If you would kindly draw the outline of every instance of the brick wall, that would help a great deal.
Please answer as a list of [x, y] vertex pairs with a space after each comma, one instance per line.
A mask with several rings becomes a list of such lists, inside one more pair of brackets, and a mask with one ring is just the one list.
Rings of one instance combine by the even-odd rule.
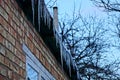
[[22, 11], [17, 4], [15, 0], [0, 0], [0, 80], [25, 80], [26, 74], [25, 70], [26, 68], [26, 58], [24, 53], [22, 49], [22, 45], [24, 42], [31, 51], [39, 60], [52, 75], [58, 80], [67, 80], [67, 78], [63, 71], [61, 69], [58, 65], [56, 60], [39, 35], [28, 20], [27, 19]]

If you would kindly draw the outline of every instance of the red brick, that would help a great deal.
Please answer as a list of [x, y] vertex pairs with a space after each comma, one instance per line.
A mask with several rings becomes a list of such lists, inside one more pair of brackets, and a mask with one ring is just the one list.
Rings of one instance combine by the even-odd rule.
[[15, 61], [15, 55], [11, 52], [8, 50], [6, 52], [6, 57], [10, 59], [11, 61]]
[[0, 43], [3, 43], [4, 39], [2, 35], [0, 35]]
[[26, 71], [24, 69], [20, 68], [19, 70], [19, 74], [24, 77], [26, 77]]
[[9, 25], [8, 24], [2, 16], [0, 16], [0, 22], [2, 27], [4, 27], [8, 32], [9, 28]]
[[13, 37], [14, 38], [16, 39], [16, 31], [12, 28], [10, 28], [10, 32], [9, 32]]
[[5, 58], [5, 65], [8, 67], [10, 67], [11, 61], [7, 58]]
[[24, 74], [24, 69], [20, 68], [19, 71], [19, 73], [22, 77]]
[[3, 63], [4, 64], [5, 57], [4, 56], [0, 54], [0, 63]]
[[20, 51], [21, 53], [22, 51], [22, 46], [18, 41], [14, 42], [17, 43], [15, 45], [16, 49]]
[[1, 38], [2, 36], [6, 38], [6, 32], [4, 28], [2, 28], [4, 27], [0, 25], [0, 32]]
[[38, 59], [39, 59], [39, 56], [40, 52], [37, 48], [36, 50], [36, 53], [35, 54]]
[[14, 71], [12, 74], [12, 80], [19, 80], [19, 78], [18, 73], [17, 75]]
[[11, 11], [10, 10], [8, 20], [10, 21], [11, 20], [12, 22], [13, 16], [13, 12]]
[[1, 74], [0, 76], [0, 80], [5, 80], [5, 79]]
[[14, 58], [14, 62], [18, 65], [20, 64], [20, 59], [19, 58], [15, 56]]
[[21, 57], [20, 58], [22, 62], [26, 62], [26, 56], [24, 54], [20, 54]]
[[2, 0], [0, 0], [0, 5], [2, 2]]
[[11, 44], [15, 46], [15, 40], [12, 36], [12, 34], [11, 36], [9, 32], [8, 34], [7, 32], [6, 37], [10, 43], [13, 43]]
[[[6, 7], [4, 7], [8, 15], [11, 11], [10, 10], [10, 9], [6, 3], [5, 6]], [[10, 1], [6, 0], [8, 4], [8, 2]]]
[[0, 0], [0, 6], [4, 7], [4, 0]]
[[7, 76], [7, 69], [5, 67], [1, 66], [0, 67], [0, 74], [4, 76]]
[[14, 53], [15, 55], [16, 56], [20, 59], [22, 59], [21, 53], [20, 53], [16, 48]]
[[8, 78], [11, 79], [12, 79], [12, 71], [10, 70], [8, 70]]
[[10, 64], [11, 69], [15, 72], [18, 73], [19, 73], [19, 65], [18, 67], [15, 63], [11, 63], [13, 64]]
[[4, 17], [5, 20], [8, 21], [8, 15], [6, 11], [1, 7], [0, 8], [0, 16], [1, 14], [3, 18]]

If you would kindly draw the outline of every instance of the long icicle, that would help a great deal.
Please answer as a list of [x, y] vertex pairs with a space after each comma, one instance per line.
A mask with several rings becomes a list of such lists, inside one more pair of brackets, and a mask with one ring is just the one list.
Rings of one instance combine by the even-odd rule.
[[44, 4], [44, 22], [46, 26], [46, 15], [47, 11], [46, 13], [46, 8]]
[[41, 16], [41, 0], [39, 0], [38, 3], [38, 22], [39, 30], [40, 32], [40, 28]]
[[69, 72], [71, 78], [71, 55], [69, 53]]
[[61, 56], [61, 60], [62, 70], [63, 68], [63, 52], [62, 41], [60, 41], [60, 50]]
[[33, 24], [34, 26], [34, 22], [35, 14], [35, 4], [34, 0], [31, 0], [32, 8], [33, 20]]
[[67, 59], [67, 65], [69, 69], [69, 74], [71, 78], [71, 67], [70, 62], [71, 64], [70, 59], [70, 55], [71, 54], [67, 53], [67, 57], [68, 61]]

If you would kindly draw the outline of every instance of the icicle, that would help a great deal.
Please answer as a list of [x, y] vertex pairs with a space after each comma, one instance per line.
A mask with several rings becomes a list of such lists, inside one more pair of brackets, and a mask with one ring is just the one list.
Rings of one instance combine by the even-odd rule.
[[55, 27], [53, 27], [53, 31], [55, 38], [56, 36], [55, 31]]
[[75, 62], [72, 58], [72, 63], [74, 71], [76, 67], [75, 66]]
[[34, 0], [31, 0], [32, 8], [33, 20], [33, 24], [34, 26], [34, 22], [35, 12], [35, 4]]
[[75, 63], [71, 55], [70, 54], [71, 59], [70, 57], [71, 65], [71, 67], [72, 65], [74, 70], [75, 68], [74, 67], [74, 63]]
[[78, 68], [77, 69], [77, 80], [80, 80], [80, 76]]
[[67, 61], [67, 54], [65, 50], [65, 48], [63, 51], [64, 55], [63, 53], [63, 57], [65, 61], [66, 63]]
[[40, 16], [42, 19], [43, 15], [42, 16], [43, 9], [43, 2], [44, 1], [40, 0], [41, 4], [40, 2]]
[[47, 25], [48, 23], [48, 27], [50, 30], [50, 17], [48, 13], [48, 21]]
[[40, 32], [40, 28], [41, 16], [41, 0], [39, 0], [38, 3], [38, 22], [39, 30]]
[[67, 52], [67, 65], [69, 69], [69, 73], [71, 77], [71, 69], [70, 60], [70, 56]]
[[59, 37], [59, 32], [56, 30], [55, 29], [55, 33], [56, 41], [56, 47], [58, 45], [61, 40], [62, 42], [61, 37], [60, 35]]
[[71, 58], [69, 53], [69, 59], [68, 57], [69, 61], [69, 73], [71, 78], [71, 65], [70, 62], [71, 64], [70, 58]]
[[60, 43], [60, 47], [61, 59], [61, 63], [63, 69], [63, 51], [62, 42], [60, 42], [61, 44]]
[[48, 22], [48, 25], [49, 23], [48, 27], [50, 30], [50, 25], [51, 19], [48, 14], [48, 20], [47, 18]]
[[47, 21], [48, 27], [50, 30], [50, 17], [48, 12], [47, 17]]
[[[47, 26], [49, 26], [48, 23], [47, 18], [48, 20], [48, 10], [46, 13], [46, 18], [45, 18]], [[46, 10], [47, 10], [47, 9], [46, 8]]]
[[70, 57], [71, 59], [70, 55], [69, 53], [69, 73], [71, 78], [71, 60]]
[[56, 39], [56, 47], [59, 41], [61, 46], [62, 42], [62, 40], [58, 40], [62, 38], [59, 36], [58, 30], [57, 32], [56, 27], [53, 27], [53, 32]]
[[44, 22], [46, 25], [46, 8], [44, 4]]

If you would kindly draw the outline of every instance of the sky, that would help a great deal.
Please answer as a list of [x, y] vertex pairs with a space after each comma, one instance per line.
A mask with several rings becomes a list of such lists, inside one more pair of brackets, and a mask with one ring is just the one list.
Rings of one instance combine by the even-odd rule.
[[[74, 4], [75, 6], [75, 11], [78, 12], [80, 11], [83, 16], [87, 16], [95, 14], [95, 15], [103, 17], [103, 13], [104, 14], [106, 13], [102, 12], [103, 11], [98, 8], [94, 6], [96, 5], [92, 5], [94, 4], [89, 0], [57, 0], [56, 4], [54, 5], [58, 7], [59, 17], [60, 18], [64, 16], [65, 14], [69, 14], [67, 15], [72, 16], [74, 9]], [[47, 4], [47, 2], [50, 0], [45, 0]], [[52, 10], [53, 9], [50, 9], [50, 13]]]
[[[107, 18], [107, 13], [103, 11], [104, 10], [97, 7], [94, 5], [93, 4], [90, 0], [57, 0], [56, 4], [54, 4], [58, 7], [58, 11], [59, 19], [63, 18], [66, 14], [70, 17], [72, 17], [74, 9], [74, 3], [75, 5], [75, 10], [77, 14], [80, 10], [81, 15], [85, 17], [89, 16], [90, 15], [95, 15], [100, 18]], [[108, 57], [110, 59], [116, 59], [120, 57], [120, 53], [117, 49], [113, 48], [109, 50]], [[52, 11], [52, 8], [49, 9], [52, 15], [53, 12]], [[46, 0], [46, 4], [48, 1], [50, 0]]]

